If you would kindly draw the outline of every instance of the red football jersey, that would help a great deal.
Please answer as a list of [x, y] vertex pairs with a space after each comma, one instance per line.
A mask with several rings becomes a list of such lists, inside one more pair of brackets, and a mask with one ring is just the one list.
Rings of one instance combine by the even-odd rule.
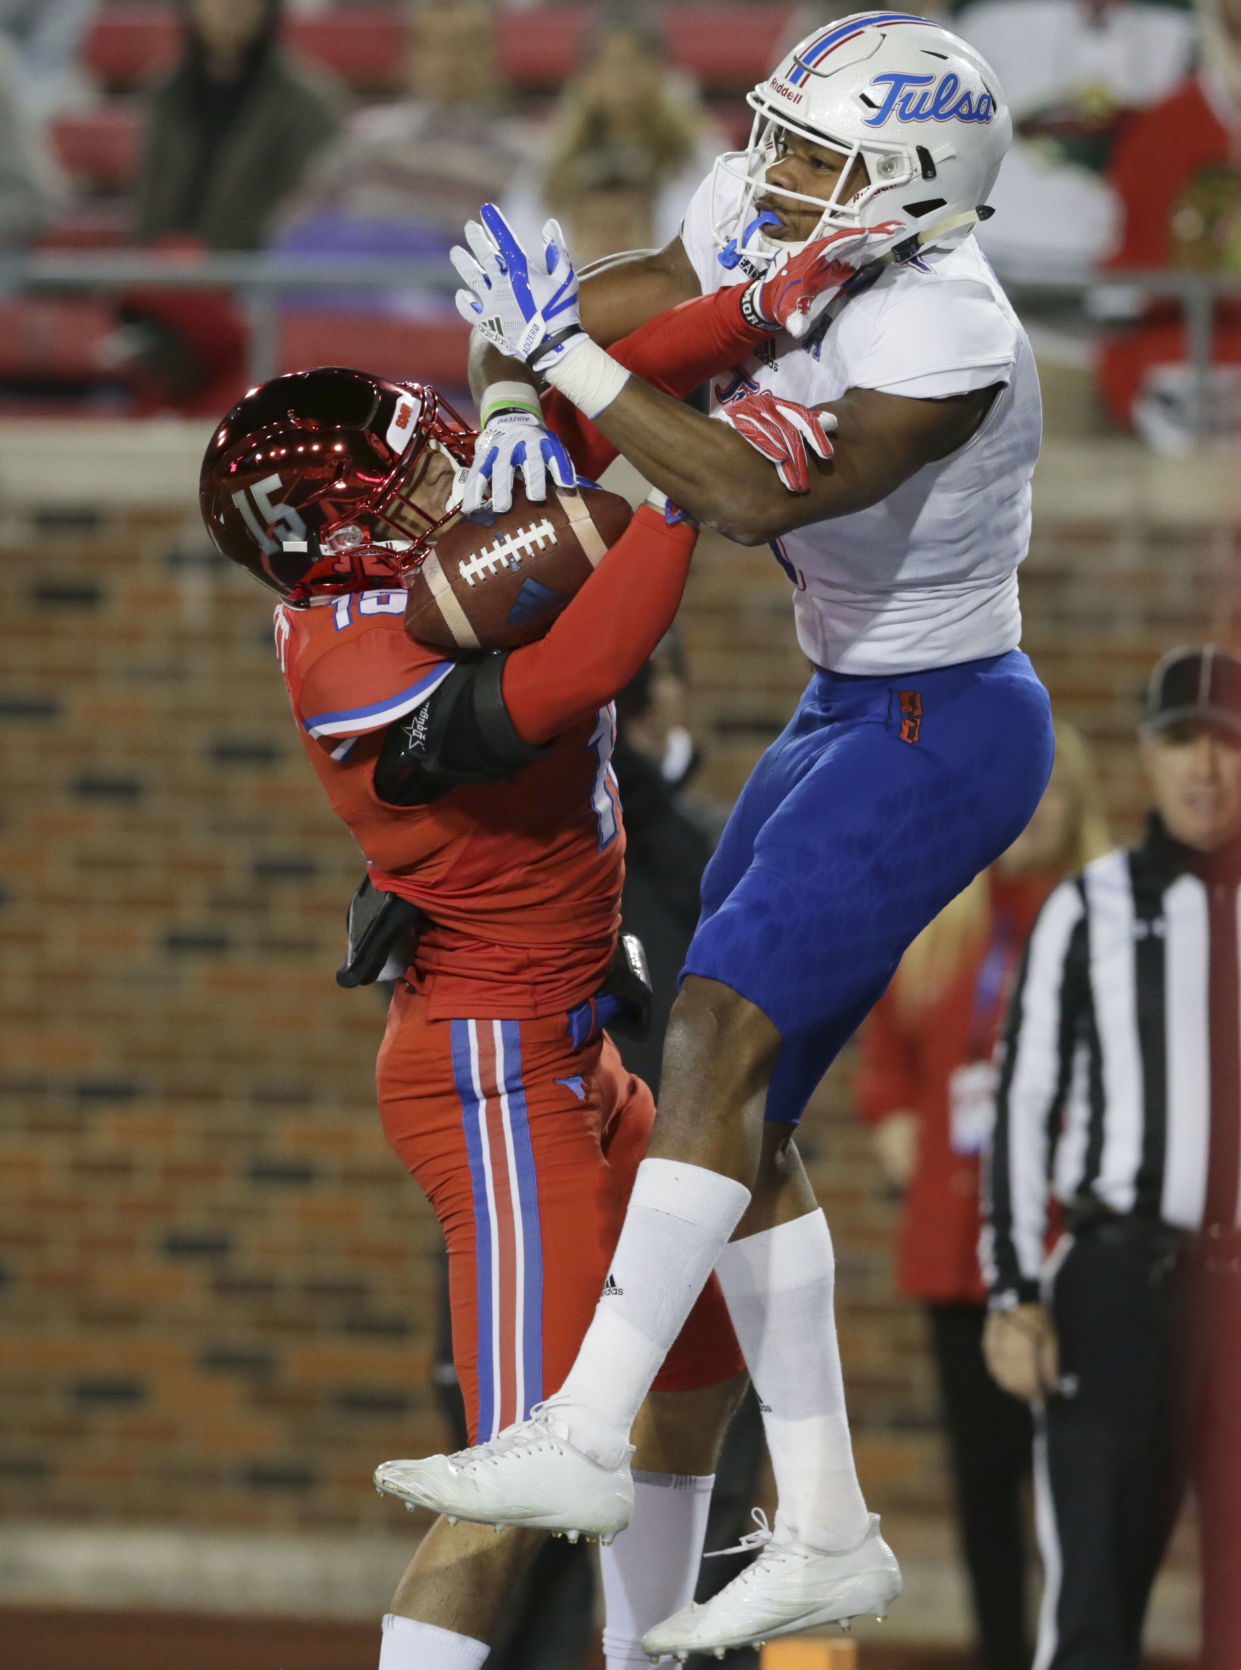
[[373, 786], [373, 768], [387, 726], [416, 712], [452, 668], [451, 662], [405, 636], [405, 591], [355, 593], [301, 607], [279, 606], [275, 618], [278, 655], [304, 746], [335, 810], [347, 824], [370, 864], [373, 884], [411, 900], [431, 918], [418, 947], [415, 970], [432, 1018], [485, 1014], [507, 1019], [546, 1015], [575, 1006], [598, 989], [615, 947], [623, 876], [624, 832], [611, 760], [616, 720], [610, 705], [558, 737], [546, 756], [523, 769], [514, 781], [456, 788], [429, 806], [399, 809], [380, 801]]

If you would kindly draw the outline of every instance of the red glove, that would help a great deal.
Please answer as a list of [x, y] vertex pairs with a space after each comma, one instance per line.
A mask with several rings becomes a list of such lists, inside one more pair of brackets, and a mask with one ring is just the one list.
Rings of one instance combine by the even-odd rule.
[[834, 450], [827, 433], [836, 427], [836, 416], [776, 396], [767, 390], [747, 394], [721, 409], [720, 416], [763, 456], [776, 465], [782, 483], [792, 493], [806, 493], [810, 486], [808, 447], [824, 460], [831, 459]]
[[765, 276], [750, 283], [742, 298], [742, 311], [750, 323], [771, 330], [784, 329], [797, 340], [803, 338], [845, 285], [868, 262], [867, 249], [872, 240], [879, 243], [901, 228], [896, 222], [870, 227], [842, 228], [788, 256], [778, 256]]

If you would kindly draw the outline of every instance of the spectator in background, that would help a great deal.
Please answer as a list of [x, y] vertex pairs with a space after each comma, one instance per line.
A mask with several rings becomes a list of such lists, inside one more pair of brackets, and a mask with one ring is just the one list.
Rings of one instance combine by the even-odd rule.
[[[484, 0], [411, 0], [407, 95], [401, 100], [360, 112], [344, 135], [321, 157], [283, 219], [274, 247], [285, 253], [393, 255], [438, 260], [459, 240], [464, 220], [477, 216], [483, 201], [502, 199], [529, 143], [524, 125], [506, 116], [495, 57], [493, 5]], [[422, 312], [417, 296], [377, 298], [373, 292], [349, 298], [349, 305]]]
[[[1191, 1469], [1198, 1503], [1203, 1629], [1199, 1670], [1236, 1670], [1241, 1660], [1241, 1255], [1241, 1039], [1239, 1035], [1238, 913], [1241, 902], [1241, 657], [1207, 643], [1172, 650], [1152, 672], [1141, 717], [1140, 753], [1154, 808], [1140, 843], [1106, 853], [1055, 890], [1038, 918], [1008, 1012], [989, 1169], [989, 1224], [982, 1248], [992, 1295], [984, 1342], [988, 1365], [1003, 1388], [1036, 1405], [1037, 1523], [1046, 1576], [1036, 1662], [1040, 1670], [1138, 1670], [1148, 1597]], [[1066, 1233], [1046, 1258], [1049, 1206], [1063, 1209]]]
[[1095, 801], [1090, 759], [1076, 731], [1060, 724], [1053, 776], [1032, 821], [1010, 849], [948, 906], [909, 948], [890, 987], [863, 1027], [856, 1090], [859, 1112], [875, 1126], [876, 1148], [887, 1176], [905, 1193], [898, 1276], [901, 1289], [927, 1306], [954, 1475], [962, 1545], [968, 1568], [983, 1670], [1025, 1670], [1030, 1661], [1027, 1628], [1023, 1488], [1030, 1471], [1032, 1428], [1027, 1408], [993, 1384], [981, 1353], [987, 1295], [978, 1264], [979, 1160], [993, 1114], [995, 1083], [993, 1051], [1029, 931], [1047, 895], [1060, 878], [1107, 848], [1106, 826]]
[[979, 241], [1003, 279], [1018, 281], [1027, 275], [1085, 281], [1113, 246], [1118, 210], [1105, 176], [1114, 148], [1136, 113], [1161, 100], [1186, 75], [1195, 47], [1194, 17], [1176, 0], [966, 0], [949, 23], [993, 65], [1013, 111], [1015, 139], [990, 198], [998, 213], [978, 230]]
[[[136, 235], [179, 258], [188, 250], [252, 250], [261, 247], [278, 208], [298, 184], [315, 153], [337, 131], [338, 94], [328, 81], [290, 60], [279, 42], [283, 0], [180, 0], [185, 42], [179, 63], [150, 99], [138, 193]], [[243, 390], [246, 324], [231, 295], [223, 291], [137, 288], [118, 299], [118, 328], [109, 344], [110, 361], [132, 381], [142, 413], [173, 408], [188, 413], [215, 413]]]
[[[1130, 127], [1112, 160], [1111, 181], [1122, 206], [1122, 219], [1110, 265], [1116, 268], [1164, 268], [1235, 275], [1241, 271], [1241, 0], [1198, 0], [1203, 49], [1198, 71]], [[1213, 350], [1216, 365], [1206, 384], [1207, 410], [1199, 414], [1181, 310], [1171, 303], [1142, 307], [1136, 299], [1129, 312], [1140, 320], [1105, 343], [1099, 368], [1108, 409], [1119, 424], [1136, 426], [1146, 440], [1161, 450], [1178, 453], [1192, 444], [1197, 427], [1216, 437], [1241, 434], [1241, 308], [1234, 300], [1217, 306]]]
[[621, 250], [663, 246], [678, 233], [686, 202], [722, 147], [691, 84], [670, 65], [664, 35], [639, 6], [602, 8], [585, 37], [579, 67], [562, 91], [540, 158], [517, 179], [502, 206], [520, 235], [535, 240], [549, 215], [560, 219], [580, 266]]
[[338, 122], [336, 94], [322, 78], [290, 60], [280, 45], [281, 0], [182, 0], [186, 40], [180, 62], [150, 101], [138, 198], [137, 232], [144, 242], [177, 235], [219, 250], [254, 250], [264, 242], [275, 213], [299, 183], [315, 152], [334, 136]]
[[23, 94], [28, 110], [41, 120], [79, 104], [89, 96], [89, 84], [83, 72], [82, 61], [86, 32], [98, 7], [98, 0], [0, 0], [0, 34], [7, 38], [19, 59]]
[[0, 34], [0, 248], [18, 248], [34, 240], [66, 198], [65, 184], [42, 138], [40, 127], [25, 104], [23, 75], [19, 61], [4, 37]]

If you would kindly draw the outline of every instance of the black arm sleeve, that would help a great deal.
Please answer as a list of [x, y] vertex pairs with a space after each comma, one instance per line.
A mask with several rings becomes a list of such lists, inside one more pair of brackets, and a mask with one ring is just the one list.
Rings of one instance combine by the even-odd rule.
[[550, 748], [527, 743], [515, 728], [503, 700], [502, 679], [507, 653], [497, 653], [457, 665], [413, 713], [389, 726], [374, 768], [374, 785], [379, 798], [390, 805], [410, 807], [429, 804], [459, 786], [511, 779], [521, 768], [546, 755]]

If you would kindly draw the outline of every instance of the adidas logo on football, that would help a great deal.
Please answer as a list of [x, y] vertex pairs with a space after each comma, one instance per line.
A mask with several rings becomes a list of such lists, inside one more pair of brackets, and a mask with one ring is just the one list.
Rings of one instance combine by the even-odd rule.
[[618, 1286], [612, 1273], [610, 1271], [603, 1286], [603, 1297], [614, 1297], [623, 1296], [624, 1289]]
[[525, 624], [558, 605], [563, 606], [566, 597], [529, 577], [524, 583], [508, 613], [507, 624], [513, 626]]

